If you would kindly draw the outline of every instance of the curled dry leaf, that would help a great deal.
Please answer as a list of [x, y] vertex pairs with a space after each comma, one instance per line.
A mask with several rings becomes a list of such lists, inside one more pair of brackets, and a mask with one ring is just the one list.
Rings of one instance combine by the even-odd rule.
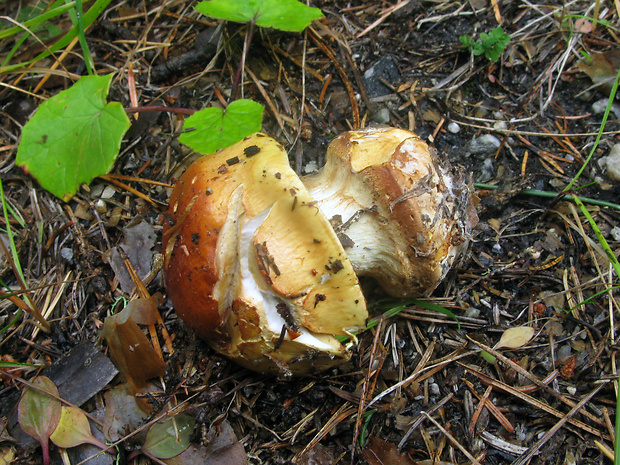
[[104, 323], [103, 334], [108, 344], [110, 351], [110, 355], [116, 366], [123, 375], [129, 384], [137, 390], [145, 386], [149, 379], [163, 375], [166, 367], [165, 363], [155, 351], [141, 329], [138, 324], [148, 324], [155, 321], [155, 314], [159, 300], [158, 295], [145, 299], [138, 299], [129, 303], [126, 308], [117, 314], [107, 317]]
[[382, 465], [386, 464], [395, 465], [415, 465], [414, 461], [410, 459], [408, 455], [398, 453], [398, 447], [394, 444], [376, 437], [372, 437], [362, 451], [361, 457], [370, 465]]
[[522, 347], [532, 339], [535, 333], [535, 329], [527, 326], [519, 326], [521, 327], [510, 328], [503, 333], [499, 341], [495, 347], [495, 349], [504, 348], [511, 348], [513, 349]]

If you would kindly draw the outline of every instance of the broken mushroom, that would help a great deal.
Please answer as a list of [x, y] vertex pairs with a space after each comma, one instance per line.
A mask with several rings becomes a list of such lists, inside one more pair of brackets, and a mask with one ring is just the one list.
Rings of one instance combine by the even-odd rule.
[[357, 276], [371, 276], [392, 296], [418, 296], [430, 294], [467, 250], [477, 218], [474, 197], [468, 184], [439, 160], [436, 152], [410, 131], [391, 128], [370, 128], [341, 134], [329, 145], [325, 167], [318, 173], [300, 179], [290, 167], [286, 152], [276, 140], [259, 133], [215, 154], [194, 161], [174, 187], [169, 206], [170, 223], [164, 229], [165, 270], [166, 288], [178, 314], [219, 352], [252, 369], [284, 375], [301, 374], [327, 368], [350, 358], [350, 346], [341, 344], [337, 336], [350, 336], [364, 326], [368, 315]]
[[172, 222], [164, 228], [165, 272], [166, 288], [178, 314], [219, 352], [254, 370], [289, 375], [321, 370], [349, 358], [349, 347], [340, 343], [335, 336], [348, 336], [364, 327], [367, 317], [366, 305], [356, 275], [331, 225], [315, 205], [305, 186], [290, 167], [286, 152], [276, 140], [259, 133], [221, 151], [199, 159], [190, 166], [176, 184], [169, 202], [169, 212]]
[[445, 160], [441, 160], [435, 151], [414, 133], [397, 128], [367, 128], [340, 134], [328, 147], [325, 166], [318, 172], [302, 179], [319, 208], [332, 223], [358, 276], [371, 276], [389, 294], [398, 297], [416, 297], [429, 295], [453, 267], [458, 264], [469, 247], [473, 229], [477, 223], [475, 199], [470, 186], [459, 173], [452, 171]]

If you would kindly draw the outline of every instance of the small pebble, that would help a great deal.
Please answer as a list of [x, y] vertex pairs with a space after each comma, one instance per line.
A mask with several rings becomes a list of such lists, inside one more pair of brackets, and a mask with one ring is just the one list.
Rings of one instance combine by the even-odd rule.
[[315, 161], [310, 161], [305, 165], [304, 170], [304, 172], [307, 173], [311, 173], [317, 170], [317, 162]]
[[453, 134], [457, 134], [460, 130], [460, 125], [454, 122], [452, 122], [448, 124], [447, 129], [449, 132]]
[[620, 144], [615, 144], [612, 148], [609, 154], [606, 158], [607, 177], [613, 181], [620, 182]]
[[504, 130], [508, 129], [508, 125], [507, 125], [506, 121], [497, 121], [493, 124], [493, 128], [497, 130]]
[[60, 250], [61, 257], [68, 262], [71, 262], [73, 259], [73, 249], [64, 247]]
[[615, 241], [620, 241], [620, 227], [616, 226], [612, 228], [610, 232]]
[[[592, 111], [596, 114], [600, 114], [605, 112], [608, 103], [608, 99], [602, 99], [597, 101], [592, 104]], [[616, 119], [620, 119], [620, 106], [614, 103], [611, 107], [611, 112], [615, 114]]]
[[372, 117], [374, 121], [380, 124], [388, 124], [390, 121], [390, 114], [388, 109], [384, 107], [383, 107], [373, 112]]
[[495, 136], [491, 134], [487, 134], [471, 140], [468, 145], [468, 152], [471, 154], [480, 154], [489, 153], [493, 152], [499, 148], [502, 142]]

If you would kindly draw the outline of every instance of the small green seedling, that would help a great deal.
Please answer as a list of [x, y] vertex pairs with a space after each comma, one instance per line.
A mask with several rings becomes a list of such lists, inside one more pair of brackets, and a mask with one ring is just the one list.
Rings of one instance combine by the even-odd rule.
[[184, 128], [185, 132], [179, 136], [179, 141], [198, 152], [206, 154], [212, 153], [219, 149], [232, 145], [247, 136], [255, 132], [260, 131], [262, 122], [263, 106], [258, 103], [248, 99], [233, 101], [225, 110], [215, 107], [206, 108], [195, 113], [184, 121]]
[[462, 35], [459, 39], [465, 49], [469, 50], [475, 56], [485, 55], [488, 60], [495, 62], [497, 61], [510, 41], [510, 35], [504, 32], [501, 27], [497, 27], [488, 34], [484, 33], [480, 33], [480, 39], [475, 41], [468, 35]]
[[81, 77], [71, 88], [61, 92], [42, 104], [24, 127], [17, 154], [17, 164], [26, 170], [47, 190], [65, 201], [71, 199], [82, 183], [88, 183], [97, 176], [107, 173], [112, 166], [118, 154], [123, 136], [130, 126], [130, 122], [121, 104], [117, 102], [107, 103], [106, 99], [113, 75], [101, 76], [93, 76]]
[[36, 439], [41, 445], [44, 465], [49, 465], [49, 439], [59, 423], [61, 415], [61, 402], [55, 397], [58, 397], [58, 390], [55, 384], [48, 378], [44, 376], [38, 376], [31, 381], [32, 387], [27, 387], [18, 405], [18, 420], [21, 427], [25, 432]]

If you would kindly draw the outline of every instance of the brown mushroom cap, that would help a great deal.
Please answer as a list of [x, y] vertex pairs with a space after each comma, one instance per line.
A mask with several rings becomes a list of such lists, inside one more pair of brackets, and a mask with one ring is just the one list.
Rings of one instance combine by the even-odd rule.
[[328, 147], [325, 166], [316, 174], [307, 176], [302, 179], [318, 206], [330, 220], [341, 240], [358, 276], [371, 276], [390, 294], [398, 297], [423, 296], [431, 293], [452, 267], [456, 265], [468, 249], [472, 230], [478, 222], [474, 196], [469, 185], [461, 175], [452, 171], [445, 160], [441, 160], [435, 151], [415, 134], [405, 130], [392, 128], [368, 128], [341, 134]]
[[287, 154], [279, 143], [270, 137], [257, 133], [220, 152], [200, 158], [189, 167], [174, 187], [168, 211], [173, 223], [164, 228], [163, 242], [165, 254], [164, 268], [167, 291], [179, 316], [218, 351], [255, 370], [286, 374], [297, 374], [325, 368], [348, 358], [350, 352], [333, 336], [348, 335], [365, 326], [367, 311], [356, 275], [332, 227], [316, 206], [305, 186], [289, 166]]

